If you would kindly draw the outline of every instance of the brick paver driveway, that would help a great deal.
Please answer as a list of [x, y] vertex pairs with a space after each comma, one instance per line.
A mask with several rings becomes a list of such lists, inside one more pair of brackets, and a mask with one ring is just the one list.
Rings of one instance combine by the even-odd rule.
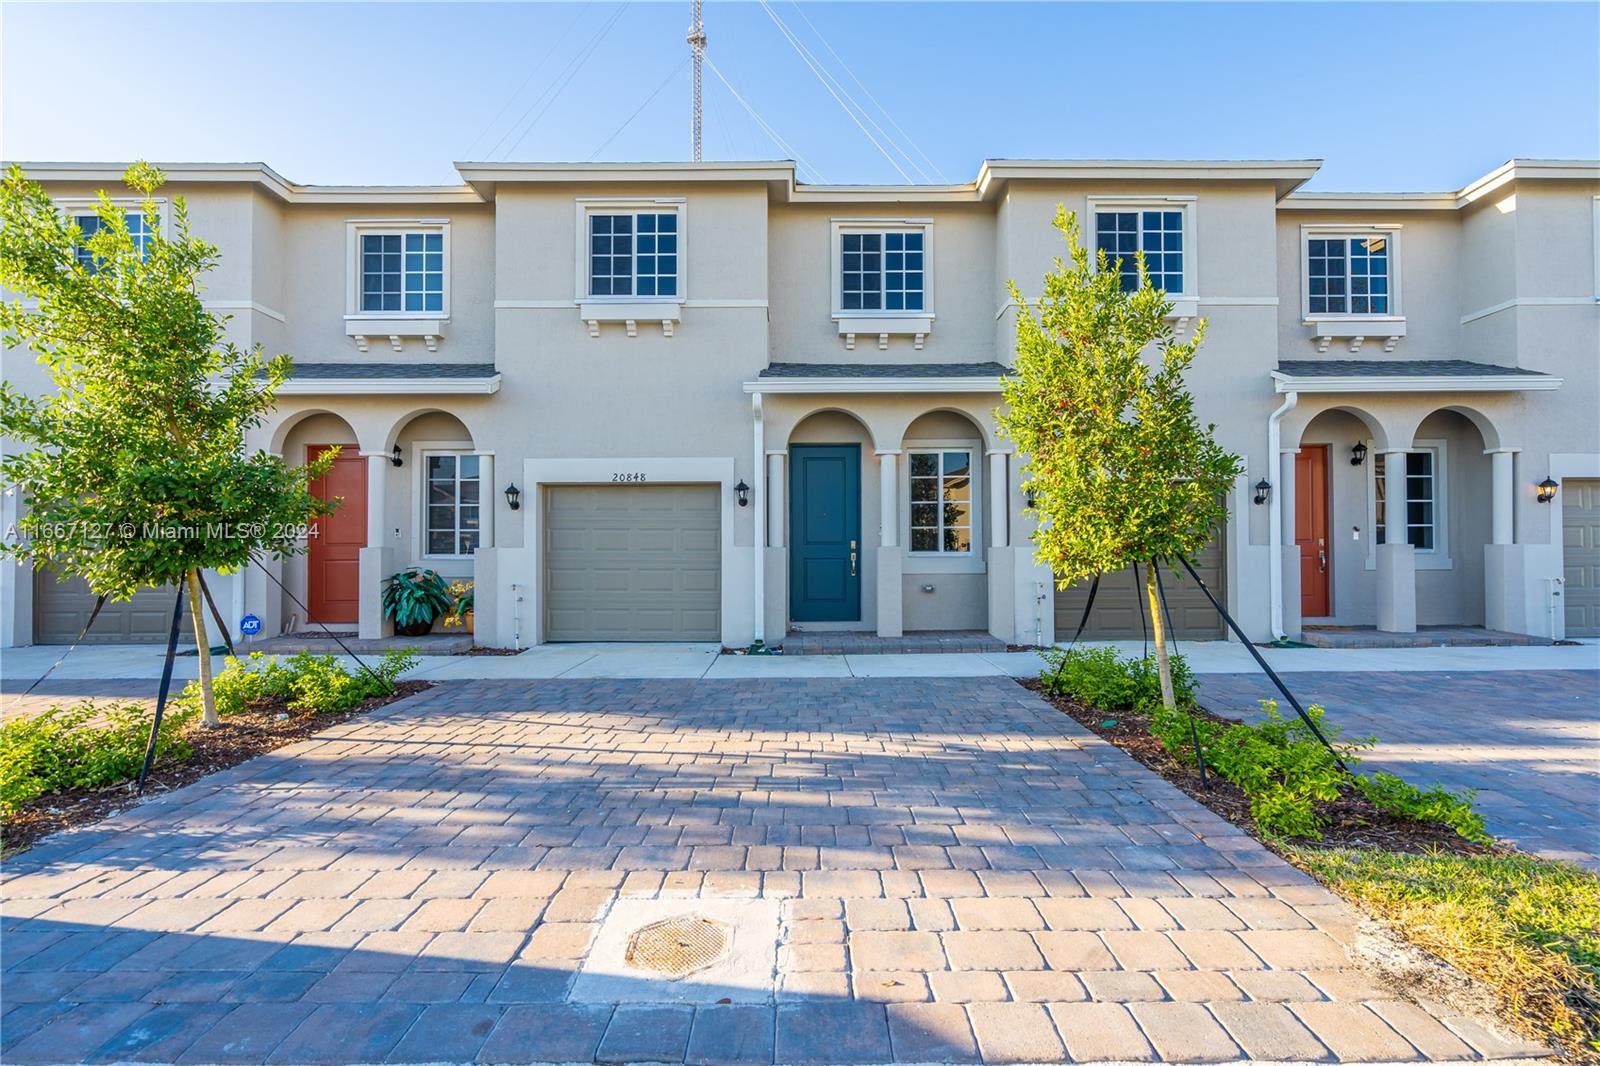
[[[94, 829], [62, 837], [8, 864], [4, 892], [3, 1057], [10, 1062], [146, 1059], [190, 1062], [483, 1061], [856, 1062], [958, 1060], [1400, 1060], [1522, 1053], [1465, 1018], [1428, 1012], [1378, 988], [1350, 962], [1351, 912], [1253, 842], [1004, 678], [922, 680], [472, 682], [448, 685], [156, 800]], [[582, 994], [612, 916], [638, 906], [726, 906], [716, 897], [746, 897], [774, 913], [770, 931], [734, 928], [737, 950], [778, 948], [756, 986], [679, 1002], [611, 1002]]]
[[[1302, 703], [1320, 702], [1348, 736], [1376, 735], [1381, 745], [1365, 758], [1366, 768], [1387, 770], [1422, 786], [1440, 782], [1454, 789], [1478, 789], [1477, 802], [1492, 832], [1529, 851], [1582, 863], [1600, 871], [1600, 718], [1600, 671], [1561, 671], [1296, 673], [1284, 676]], [[1226, 715], [1254, 708], [1257, 700], [1278, 695], [1261, 674], [1211, 674], [1198, 677], [1201, 703]]]

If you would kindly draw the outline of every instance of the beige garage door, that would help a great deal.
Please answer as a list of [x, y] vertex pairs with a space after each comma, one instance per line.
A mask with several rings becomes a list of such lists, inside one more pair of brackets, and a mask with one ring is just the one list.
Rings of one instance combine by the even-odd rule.
[[[130, 601], [118, 602], [108, 601], [82, 643], [165, 643], [169, 633], [176, 590], [172, 588], [140, 590]], [[75, 578], [59, 581], [51, 574], [40, 571], [35, 574], [34, 594], [35, 644], [71, 644], [89, 620], [97, 598], [82, 579]], [[194, 643], [187, 608], [180, 631], [180, 641]]]
[[1567, 637], [1600, 636], [1600, 480], [1570, 479], [1561, 484], [1564, 564], [1565, 623]]
[[[1083, 640], [1138, 640], [1144, 635], [1139, 608], [1145, 603], [1143, 586], [1144, 566], [1140, 567], [1141, 585], [1136, 589], [1130, 568], [1102, 576]], [[1224, 638], [1226, 624], [1182, 566], [1162, 566], [1162, 577], [1173, 627], [1179, 639], [1208, 640]], [[1085, 581], [1055, 593], [1056, 640], [1063, 643], [1071, 639], [1082, 619], [1090, 582]], [[1223, 598], [1224, 580], [1222, 539], [1218, 537], [1194, 562], [1195, 569], [1213, 593]]]
[[720, 488], [707, 485], [554, 486], [547, 490], [544, 520], [545, 609], [546, 639], [554, 641], [715, 641], [720, 640]]

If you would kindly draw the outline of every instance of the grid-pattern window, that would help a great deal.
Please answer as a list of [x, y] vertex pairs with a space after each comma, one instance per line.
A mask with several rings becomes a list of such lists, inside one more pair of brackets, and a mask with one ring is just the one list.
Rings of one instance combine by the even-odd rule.
[[[141, 258], [146, 255], [154, 233], [142, 212], [132, 211], [123, 215], [131, 239]], [[96, 214], [74, 216], [73, 221], [79, 226], [85, 242], [102, 228], [102, 219]], [[98, 260], [83, 243], [76, 247], [74, 254], [77, 260], [87, 271], [92, 272], [98, 268]]]
[[923, 231], [887, 231], [841, 233], [841, 310], [923, 311], [925, 304], [925, 235]]
[[1375, 235], [1368, 237], [1323, 237], [1309, 239], [1307, 245], [1308, 283], [1308, 311], [1313, 314], [1385, 315], [1389, 313], [1390, 241], [1386, 236]]
[[1184, 212], [1176, 210], [1133, 210], [1129, 211], [1102, 211], [1096, 213], [1096, 249], [1105, 253], [1108, 268], [1118, 270], [1124, 291], [1136, 291], [1140, 283], [1135, 253], [1141, 250], [1145, 253], [1146, 267], [1152, 287], [1171, 293], [1184, 293]]
[[[1430, 450], [1406, 452], [1406, 498], [1404, 505], [1406, 541], [1418, 550], [1429, 551], [1435, 548], [1438, 538], [1438, 523], [1436, 483], [1436, 454]], [[1381, 453], [1375, 457], [1373, 470], [1375, 481], [1375, 512], [1376, 544], [1386, 544], [1389, 524], [1386, 494], [1386, 455]]]
[[409, 232], [400, 233], [362, 234], [361, 242], [361, 312], [379, 312], [442, 313], [444, 289], [443, 234], [438, 232]]
[[972, 452], [964, 450], [939, 450], [935, 451], [912, 451], [909, 456], [911, 551], [969, 554], [972, 549]]
[[678, 220], [676, 212], [631, 212], [627, 213], [593, 213], [589, 215], [590, 261], [590, 296], [674, 297], [678, 295]]
[[429, 453], [425, 457], [426, 495], [425, 536], [426, 552], [429, 556], [464, 556], [473, 554], [480, 543], [480, 506], [479, 455], [463, 453]]

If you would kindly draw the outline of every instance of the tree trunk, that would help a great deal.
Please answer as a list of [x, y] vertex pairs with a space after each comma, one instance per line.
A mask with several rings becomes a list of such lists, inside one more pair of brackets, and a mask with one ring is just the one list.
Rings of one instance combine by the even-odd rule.
[[186, 574], [190, 611], [194, 627], [199, 664], [199, 679], [202, 695], [202, 725], [206, 728], [218, 727], [220, 722], [216, 709], [213, 685], [209, 639], [206, 629], [198, 569], [190, 569]]
[[1169, 658], [1166, 642], [1166, 636], [1154, 561], [1152, 560], [1146, 568], [1146, 594], [1152, 623], [1163, 706], [1169, 710], [1175, 709], [1175, 698], [1172, 685]]

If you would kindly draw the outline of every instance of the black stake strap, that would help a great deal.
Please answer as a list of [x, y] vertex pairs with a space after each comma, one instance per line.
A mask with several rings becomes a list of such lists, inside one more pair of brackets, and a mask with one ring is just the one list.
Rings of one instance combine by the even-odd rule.
[[1347, 774], [1352, 772], [1288, 688], [1277, 673], [1270, 667], [1253, 643], [1247, 638], [1235, 621], [1203, 581], [1190, 563], [1185, 559], [1179, 558], [1180, 562], [1195, 580], [1198, 586], [1263, 671], [1288, 701], [1301, 719], [1316, 737], [1332, 754], [1339, 768]]
[[[1199, 739], [1197, 723], [1193, 714], [1186, 712], [1190, 725], [1192, 743], [1196, 756], [1202, 788], [1209, 788], [1204, 752]], [[1156, 580], [1159, 601], [1167, 620], [1168, 631], [1176, 642], [1175, 629], [1170, 612], [1170, 605], [1165, 594], [1164, 587], [1158, 562], [1153, 559], [1150, 565]]]
[[214, 601], [204, 577], [203, 572], [197, 572], [202, 593], [225, 644], [229, 656], [235, 656], [236, 654], [229, 628]]
[[1141, 621], [1142, 643], [1141, 658], [1149, 658], [1149, 640], [1150, 636], [1149, 627], [1145, 611], [1145, 591], [1139, 576], [1138, 562], [1134, 560], [1131, 564], [1134, 583], [1134, 594]]
[[[394, 692], [395, 685], [369, 666], [323, 623], [317, 622], [326, 634], [367, 673], [387, 687], [390, 693]], [[309, 621], [309, 608], [285, 586], [281, 580], [252, 556], [252, 562], [290, 598], [293, 603], [305, 612], [307, 620]]]
[[169, 694], [173, 674], [185, 592], [184, 584], [180, 581], [178, 588], [164, 666], [153, 720], [141, 769], [138, 777], [136, 793], [141, 795], [154, 760], [159, 732]]
[[85, 637], [108, 600], [107, 595], [102, 595], [98, 598], [90, 617], [78, 636], [41, 676], [33, 681], [24, 692], [15, 698], [19, 701], [30, 694], [75, 650]]
[[[1085, 630], [1090, 618], [1090, 614], [1098, 591], [1101, 576], [1098, 572], [1092, 579], [1083, 613], [1077, 628], [1068, 646], [1069, 649], [1075, 645]], [[1065, 658], [1064, 657], [1056, 675], [1057, 682], [1066, 667]]]

